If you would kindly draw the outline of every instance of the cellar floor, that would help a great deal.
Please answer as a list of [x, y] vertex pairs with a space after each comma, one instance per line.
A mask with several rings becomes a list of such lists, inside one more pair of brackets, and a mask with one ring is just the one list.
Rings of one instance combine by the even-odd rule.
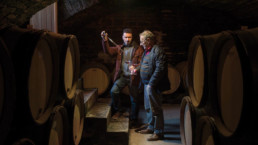
[[[165, 122], [164, 131], [164, 135], [165, 139], [164, 140], [154, 141], [147, 141], [147, 138], [151, 135], [149, 134], [140, 134], [135, 132], [135, 129], [130, 129], [129, 136], [129, 145], [182, 145], [180, 137], [180, 104], [163, 104], [164, 118]], [[139, 114], [139, 122], [143, 124], [147, 123], [146, 116], [146, 114], [143, 106], [141, 106]]]

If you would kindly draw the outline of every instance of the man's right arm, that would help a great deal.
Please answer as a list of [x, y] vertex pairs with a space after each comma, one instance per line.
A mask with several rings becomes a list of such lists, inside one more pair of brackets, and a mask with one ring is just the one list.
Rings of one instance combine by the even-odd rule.
[[118, 50], [118, 46], [114, 47], [110, 47], [108, 41], [108, 34], [104, 32], [106, 31], [102, 31], [101, 33], [102, 41], [102, 45], [104, 53], [109, 53], [107, 54], [113, 55], [117, 54]]

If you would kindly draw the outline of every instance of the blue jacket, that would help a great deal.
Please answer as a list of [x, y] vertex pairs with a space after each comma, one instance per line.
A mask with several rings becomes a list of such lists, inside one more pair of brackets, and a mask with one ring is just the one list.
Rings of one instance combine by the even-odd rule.
[[[151, 77], [148, 84], [153, 87], [158, 89], [158, 90], [162, 92], [163, 91], [168, 90], [170, 89], [170, 85], [168, 77], [168, 66], [167, 59], [165, 53], [165, 51], [157, 45], [154, 45], [151, 50], [150, 54], [147, 55], [150, 55], [149, 64], [149, 72]], [[145, 55], [146, 51], [145, 51], [142, 57], [142, 59]], [[141, 61], [141, 65], [143, 60], [143, 58]]]

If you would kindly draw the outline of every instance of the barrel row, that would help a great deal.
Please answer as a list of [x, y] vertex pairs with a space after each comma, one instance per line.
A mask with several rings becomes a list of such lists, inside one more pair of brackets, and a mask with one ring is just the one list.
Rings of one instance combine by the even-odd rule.
[[189, 87], [188, 85], [189, 96], [184, 97], [181, 104], [181, 131], [182, 143], [186, 145], [204, 145], [208, 144], [217, 145], [240, 145], [244, 144], [249, 145], [258, 143], [255, 135], [258, 128], [257, 121], [257, 117], [258, 110], [256, 106], [257, 98], [258, 74], [257, 69], [258, 71], [258, 28], [252, 28], [254, 29], [231, 31], [224, 31], [216, 34], [208, 35], [200, 35], [193, 37], [193, 38], [189, 47], [188, 68], [188, 77]]
[[[0, 121], [0, 144], [16, 144], [23, 142], [27, 142], [31, 139], [35, 140], [35, 144], [48, 144], [58, 145], [70, 143], [64, 140], [69, 139], [75, 144], [79, 144], [82, 132], [84, 120], [84, 107], [83, 92], [76, 89], [78, 84], [80, 62], [80, 58], [78, 42], [76, 36], [72, 35], [60, 34], [41, 30], [29, 29], [25, 29], [12, 25], [1, 28], [0, 33]], [[47, 142], [43, 143], [42, 138]], [[37, 137], [42, 137], [41, 140]]]
[[[109, 88], [110, 90], [110, 85], [112, 84], [112, 80], [115, 72], [115, 67], [111, 72], [106, 65], [98, 62], [92, 62], [90, 63], [84, 64], [81, 68], [80, 78], [82, 78], [83, 82], [82, 81], [83, 88], [98, 88], [98, 94], [99, 96], [103, 95], [107, 95]], [[168, 77], [170, 84], [170, 89], [163, 92], [161, 93], [165, 95], [170, 95], [174, 93], [180, 89], [186, 92], [188, 92], [187, 65], [187, 61], [183, 61], [174, 66], [170, 64], [168, 66]], [[123, 94], [128, 95], [129, 95], [129, 88], [125, 87], [122, 91]]]

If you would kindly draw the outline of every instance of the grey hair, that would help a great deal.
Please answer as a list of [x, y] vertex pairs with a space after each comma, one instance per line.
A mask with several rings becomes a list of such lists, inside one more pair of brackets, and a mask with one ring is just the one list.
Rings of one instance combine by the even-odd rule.
[[155, 40], [155, 36], [152, 32], [148, 30], [144, 30], [143, 32], [138, 35], [141, 36], [145, 38], [146, 40], [148, 38], [153, 41]]

